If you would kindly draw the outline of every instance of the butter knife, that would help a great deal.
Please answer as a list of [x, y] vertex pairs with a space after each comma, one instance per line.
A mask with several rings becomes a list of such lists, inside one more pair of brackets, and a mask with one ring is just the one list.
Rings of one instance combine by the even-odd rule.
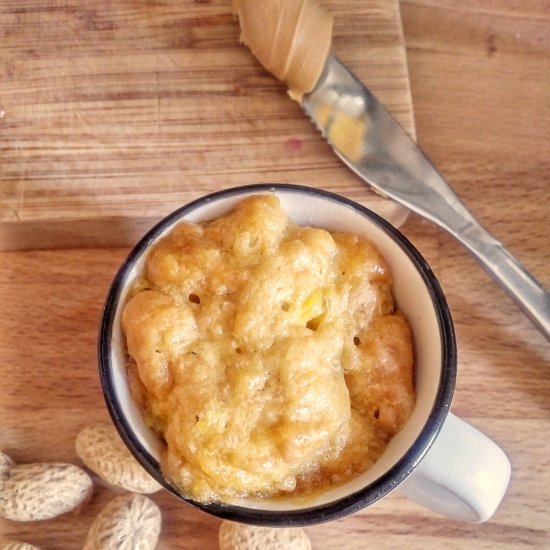
[[314, 89], [302, 97], [301, 106], [343, 162], [348, 166], [376, 192], [392, 199], [431, 221], [450, 233], [468, 249], [488, 273], [517, 304], [543, 335], [550, 341], [550, 295], [530, 273], [508, 252], [504, 246], [480, 225], [462, 203], [425, 155], [363, 83], [333, 55], [329, 54], [322, 74]]

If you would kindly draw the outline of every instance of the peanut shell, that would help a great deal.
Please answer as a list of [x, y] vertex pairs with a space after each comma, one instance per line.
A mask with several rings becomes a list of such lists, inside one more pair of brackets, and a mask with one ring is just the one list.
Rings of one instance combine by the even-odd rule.
[[156, 547], [161, 527], [161, 514], [159, 508], [152, 500], [145, 496], [136, 494], [126, 494], [116, 498], [106, 505], [93, 522], [82, 550], [152, 550]]
[[39, 548], [31, 544], [17, 541], [11, 541], [0, 546], [0, 550], [40, 550]]
[[91, 479], [86, 472], [74, 465], [58, 463], [38, 463], [34, 464], [16, 465], [9, 469], [0, 491], [0, 516], [15, 521], [33, 521], [50, 519], [70, 511], [82, 504], [91, 494], [93, 489]]
[[311, 550], [311, 543], [309, 538], [303, 529], [299, 528], [275, 528], [254, 526], [227, 521], [223, 521], [220, 527], [218, 540], [220, 550]]
[[6, 454], [2, 452], [0, 452], [0, 478], [10, 469], [14, 466], [15, 466], [15, 462]]
[[98, 423], [86, 427], [78, 434], [76, 442], [76, 452], [83, 462], [89, 468], [105, 481], [111, 485], [136, 493], [150, 494], [159, 490], [163, 487], [148, 474], [132, 455], [120, 438], [114, 426], [104, 423]]
[[9, 456], [4, 453], [0, 452], [0, 492], [1, 492], [5, 482], [9, 476], [9, 470], [16, 464]]

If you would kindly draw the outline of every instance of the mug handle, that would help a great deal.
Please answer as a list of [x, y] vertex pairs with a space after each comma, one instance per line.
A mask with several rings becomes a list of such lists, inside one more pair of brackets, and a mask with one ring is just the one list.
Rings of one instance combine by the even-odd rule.
[[449, 413], [438, 436], [424, 458], [413, 472], [396, 490], [427, 508], [456, 520], [479, 523], [488, 520], [493, 514], [502, 500], [510, 479], [511, 467], [509, 460], [504, 451], [485, 435], [463, 420]]

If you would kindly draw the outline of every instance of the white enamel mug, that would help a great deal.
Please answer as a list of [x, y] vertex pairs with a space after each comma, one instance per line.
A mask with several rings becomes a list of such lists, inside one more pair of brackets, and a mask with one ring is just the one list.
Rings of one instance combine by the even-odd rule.
[[[146, 234], [134, 248], [117, 273], [107, 297], [100, 328], [99, 343], [99, 368], [104, 395], [112, 418], [124, 442], [143, 467], [168, 490], [183, 500], [215, 516], [258, 525], [286, 526], [315, 524], [343, 517], [370, 505], [395, 489], [427, 508], [455, 519], [470, 522], [484, 522], [492, 516], [502, 499], [510, 479], [510, 463], [504, 452], [492, 441], [473, 427], [449, 412], [456, 379], [456, 345], [450, 312], [441, 288], [427, 263], [409, 241], [387, 222], [371, 211], [343, 197], [316, 189], [294, 185], [264, 184], [228, 189], [199, 199], [170, 214]], [[411, 417], [372, 467], [356, 478], [307, 498], [245, 499], [231, 505], [215, 503], [205, 505], [185, 497], [163, 477], [158, 460], [165, 443], [144, 422], [131, 396], [125, 369], [127, 359], [121, 325], [121, 313], [130, 287], [142, 268], [149, 249], [180, 221], [198, 222], [220, 217], [246, 196], [259, 193], [276, 195], [289, 215], [297, 224], [356, 234], [373, 242], [389, 264], [394, 282], [393, 292], [396, 303], [407, 318], [413, 333], [417, 401]]]

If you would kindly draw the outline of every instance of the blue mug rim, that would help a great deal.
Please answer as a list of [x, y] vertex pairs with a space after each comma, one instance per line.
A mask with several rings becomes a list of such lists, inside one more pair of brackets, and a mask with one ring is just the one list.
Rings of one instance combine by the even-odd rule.
[[[105, 401], [112, 420], [120, 436], [136, 459], [155, 480], [176, 497], [207, 513], [223, 519], [264, 526], [301, 526], [312, 525], [340, 519], [369, 506], [399, 486], [415, 469], [425, 456], [438, 435], [449, 412], [456, 382], [457, 360], [456, 339], [450, 310], [440, 284], [425, 259], [406, 237], [378, 214], [344, 196], [325, 190], [296, 184], [276, 183], [261, 183], [229, 188], [200, 197], [177, 209], [162, 219], [144, 235], [130, 252], [119, 268], [108, 291], [101, 318], [98, 339], [98, 357], [100, 381]], [[274, 192], [278, 190], [322, 197], [354, 209], [383, 229], [400, 247], [405, 252], [420, 274], [429, 292], [439, 324], [442, 351], [440, 377], [438, 388], [432, 409], [417, 439], [402, 457], [387, 471], [371, 483], [357, 491], [340, 499], [312, 507], [294, 510], [273, 511], [219, 503], [204, 504], [184, 496], [163, 477], [158, 461], [149, 454], [133, 431], [116, 396], [114, 376], [110, 353], [115, 314], [126, 280], [127, 275], [151, 244], [176, 221], [200, 206], [218, 199], [253, 193]]]

